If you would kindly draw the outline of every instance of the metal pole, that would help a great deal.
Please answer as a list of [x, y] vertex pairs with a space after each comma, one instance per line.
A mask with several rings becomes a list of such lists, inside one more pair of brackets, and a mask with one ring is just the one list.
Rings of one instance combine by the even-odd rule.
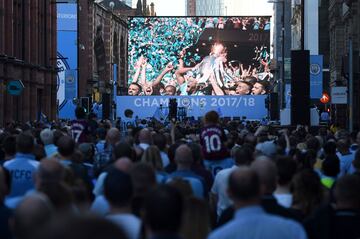
[[282, 38], [281, 36], [282, 44], [282, 64], [281, 75], [280, 94], [280, 109], [282, 109], [284, 108], [283, 103], [284, 105], [284, 93], [285, 75], [285, 0], [283, 0], [282, 3]]
[[348, 103], [349, 109], [349, 131], [352, 132], [353, 130], [353, 90], [353, 49], [352, 40], [350, 37], [349, 42], [349, 85], [348, 83], [349, 90], [348, 88], [349, 94], [349, 99]]
[[301, 0], [301, 50], [305, 50], [305, 28], [304, 30], [305, 26], [305, 1], [307, 0]]

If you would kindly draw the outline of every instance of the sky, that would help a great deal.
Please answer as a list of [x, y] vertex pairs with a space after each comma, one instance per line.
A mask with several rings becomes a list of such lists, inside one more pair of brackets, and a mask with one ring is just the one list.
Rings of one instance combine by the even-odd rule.
[[[155, 9], [157, 16], [185, 16], [186, 11], [185, 10], [185, 0], [147, 0], [147, 4], [149, 4], [153, 1], [155, 5]], [[136, 7], [137, 0], [133, 0], [133, 7]]]

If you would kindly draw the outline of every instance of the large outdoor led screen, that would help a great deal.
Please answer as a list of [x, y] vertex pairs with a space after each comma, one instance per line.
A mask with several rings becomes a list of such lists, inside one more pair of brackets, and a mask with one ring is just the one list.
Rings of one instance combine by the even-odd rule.
[[266, 94], [273, 90], [275, 83], [270, 68], [270, 17], [260, 16], [256, 17], [129, 17], [129, 42], [128, 46], [129, 66], [128, 95], [252, 95]]

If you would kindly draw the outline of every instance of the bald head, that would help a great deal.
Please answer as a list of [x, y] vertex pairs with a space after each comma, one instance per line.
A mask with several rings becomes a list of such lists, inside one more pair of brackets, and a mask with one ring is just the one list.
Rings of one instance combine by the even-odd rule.
[[256, 172], [259, 178], [261, 186], [261, 193], [265, 195], [266, 194], [271, 194], [275, 191], [277, 184], [277, 170], [276, 165], [272, 160], [266, 159], [256, 159], [251, 165], [250, 167]]
[[242, 167], [233, 171], [230, 176], [228, 181], [229, 185], [228, 191], [229, 195], [235, 203], [235, 205], [238, 203], [253, 203], [258, 202], [260, 195], [260, 185], [259, 178], [255, 171], [249, 168]]
[[52, 182], [50, 183], [55, 183], [63, 181], [65, 176], [65, 169], [61, 163], [56, 160], [50, 159], [44, 159], [46, 160], [42, 160], [37, 171], [36, 178], [36, 185], [37, 189], [42, 183]]
[[14, 233], [16, 238], [27, 238], [31, 235], [37, 230], [41, 229], [45, 223], [47, 223], [51, 218], [53, 210], [51, 205], [47, 197], [44, 194], [36, 193], [31, 195], [24, 198], [17, 207], [15, 211], [14, 218]]
[[106, 137], [106, 141], [112, 145], [114, 145], [118, 142], [120, 141], [120, 131], [116, 128], [110, 128], [107, 133]]
[[151, 144], [152, 142], [152, 138], [150, 130], [146, 128], [142, 129], [139, 133], [139, 142], [142, 143]]
[[175, 152], [175, 161], [178, 166], [179, 167], [183, 167], [187, 168], [191, 167], [193, 160], [191, 148], [184, 144], [178, 147]]
[[127, 157], [122, 157], [120, 158], [114, 162], [114, 168], [115, 168], [123, 172], [128, 173], [129, 173], [133, 165], [133, 162]]

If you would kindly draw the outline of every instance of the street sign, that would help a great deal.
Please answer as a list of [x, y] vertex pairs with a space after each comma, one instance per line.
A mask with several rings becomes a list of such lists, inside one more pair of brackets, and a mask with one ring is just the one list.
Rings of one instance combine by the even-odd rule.
[[21, 80], [11, 80], [13, 81], [9, 81], [6, 88], [7, 89], [7, 93], [11, 95], [17, 96], [21, 95], [22, 92], [25, 87], [24, 86]]

